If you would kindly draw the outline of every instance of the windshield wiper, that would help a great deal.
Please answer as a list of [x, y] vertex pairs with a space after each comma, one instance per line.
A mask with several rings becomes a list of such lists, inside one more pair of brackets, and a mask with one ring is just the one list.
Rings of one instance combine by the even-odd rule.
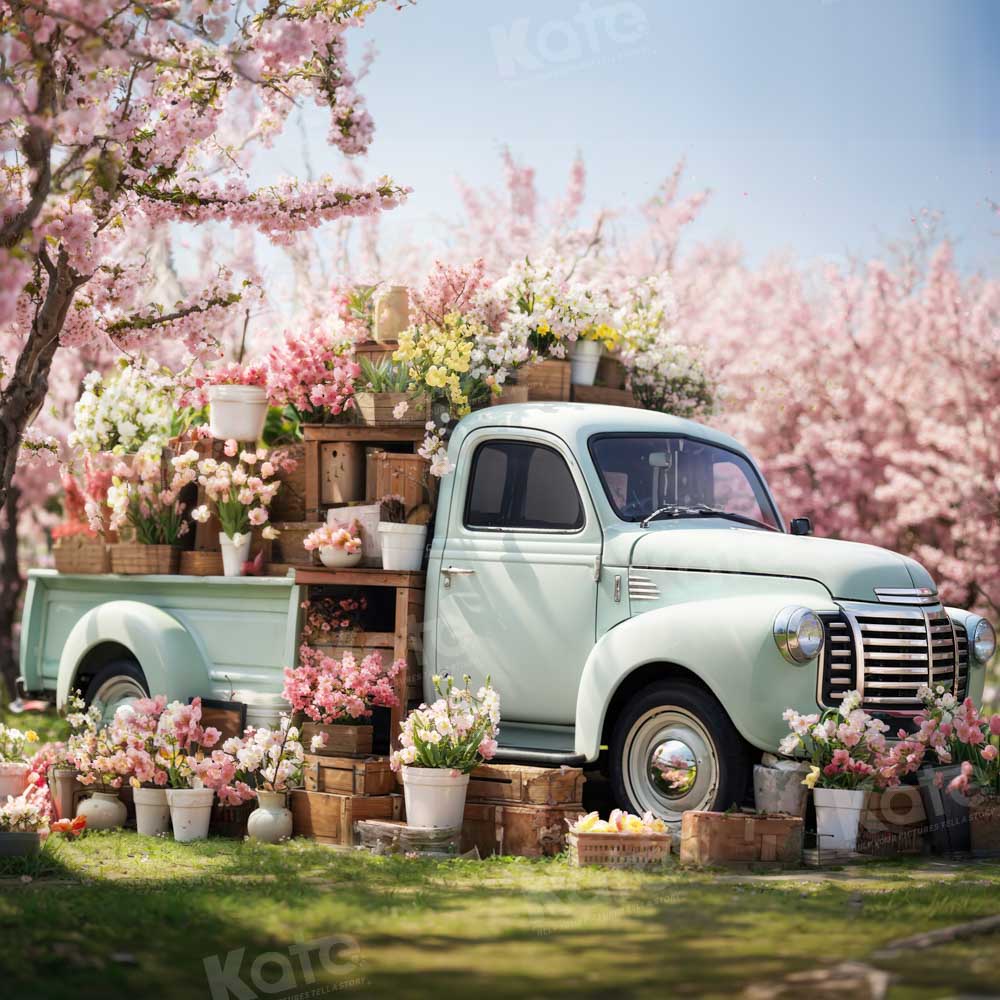
[[778, 531], [775, 527], [748, 516], [711, 507], [704, 504], [687, 505], [671, 504], [657, 509], [640, 522], [640, 527], [645, 528], [653, 521], [662, 518], [713, 517], [717, 517], [760, 528], [770, 531]]

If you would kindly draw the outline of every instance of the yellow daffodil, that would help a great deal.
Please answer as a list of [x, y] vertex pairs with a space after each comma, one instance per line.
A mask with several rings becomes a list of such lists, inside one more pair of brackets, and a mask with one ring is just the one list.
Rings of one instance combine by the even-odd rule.
[[811, 766], [809, 774], [803, 779], [802, 784], [811, 789], [814, 789], [821, 772], [819, 766]]
[[25, 738], [28, 743], [36, 743], [38, 740], [38, 734], [33, 730], [28, 730], [25, 734]]

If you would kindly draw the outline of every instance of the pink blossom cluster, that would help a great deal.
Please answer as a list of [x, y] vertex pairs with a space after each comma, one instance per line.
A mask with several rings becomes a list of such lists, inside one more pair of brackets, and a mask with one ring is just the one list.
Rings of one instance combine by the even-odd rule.
[[362, 617], [368, 609], [368, 599], [362, 594], [349, 597], [325, 597], [303, 601], [300, 606], [305, 614], [301, 629], [301, 635], [304, 642], [329, 634], [360, 628]]
[[[189, 525], [183, 515], [187, 505], [180, 499], [182, 490], [198, 478], [194, 465], [198, 455], [193, 450], [172, 460], [172, 471], [168, 480], [159, 455], [141, 451], [128, 463], [121, 460], [114, 466], [112, 484], [108, 487], [107, 502], [111, 512], [107, 527], [112, 531], [118, 531], [128, 523], [135, 529], [137, 540], [143, 544], [173, 545], [189, 531]], [[95, 504], [87, 504], [89, 525], [96, 533], [104, 530], [103, 511]]]
[[360, 536], [360, 528], [355, 521], [348, 528], [338, 525], [324, 524], [319, 528], [307, 535], [303, 542], [303, 547], [308, 551], [321, 550], [327, 548], [342, 549], [345, 553], [353, 555], [361, 551], [362, 547], [362, 540]]
[[326, 414], [338, 415], [354, 407], [355, 380], [360, 376], [360, 366], [348, 355], [349, 343], [316, 325], [301, 334], [288, 333], [284, 341], [274, 346], [268, 356], [269, 392], [272, 404], [279, 406], [292, 406], [304, 421], [324, 422]]
[[[208, 457], [198, 462], [198, 480], [216, 511], [224, 534], [231, 538], [248, 532], [251, 528], [266, 525], [269, 518], [268, 507], [281, 486], [276, 459], [267, 449], [241, 450], [237, 441], [230, 439], [223, 445], [226, 458], [240, 458], [236, 464]], [[208, 505], [202, 505], [192, 510], [192, 517], [200, 523], [206, 523], [212, 515]], [[263, 530], [265, 537], [275, 537], [269, 526]]]
[[303, 643], [299, 652], [300, 666], [285, 668], [283, 695], [296, 713], [300, 712], [311, 720], [325, 725], [370, 717], [373, 707], [392, 707], [398, 704], [393, 681], [406, 664], [401, 658], [384, 667], [381, 654], [377, 650], [359, 660], [350, 652], [345, 652], [339, 660]]
[[262, 363], [241, 364], [233, 362], [197, 372], [193, 371], [183, 378], [185, 390], [180, 400], [181, 405], [187, 406], [202, 407], [208, 403], [207, 389], [211, 386], [222, 385], [236, 385], [253, 386], [268, 388], [268, 368]]

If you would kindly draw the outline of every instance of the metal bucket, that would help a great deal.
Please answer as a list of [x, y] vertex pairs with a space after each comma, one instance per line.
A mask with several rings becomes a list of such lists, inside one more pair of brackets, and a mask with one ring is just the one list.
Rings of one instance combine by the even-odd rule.
[[809, 770], [809, 766], [804, 764], [791, 767], [771, 767], [755, 764], [753, 775], [755, 802], [758, 811], [766, 813], [782, 813], [794, 816], [805, 816], [809, 788], [801, 783]]

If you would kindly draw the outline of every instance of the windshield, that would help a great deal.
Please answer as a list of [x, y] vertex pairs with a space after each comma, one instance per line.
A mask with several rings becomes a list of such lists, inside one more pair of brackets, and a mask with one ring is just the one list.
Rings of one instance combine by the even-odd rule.
[[591, 438], [590, 450], [608, 498], [618, 516], [627, 521], [640, 522], [662, 508], [674, 505], [687, 508], [701, 506], [752, 519], [780, 531], [778, 519], [760, 478], [750, 463], [736, 453], [705, 442], [683, 437], [654, 435], [608, 435]]

